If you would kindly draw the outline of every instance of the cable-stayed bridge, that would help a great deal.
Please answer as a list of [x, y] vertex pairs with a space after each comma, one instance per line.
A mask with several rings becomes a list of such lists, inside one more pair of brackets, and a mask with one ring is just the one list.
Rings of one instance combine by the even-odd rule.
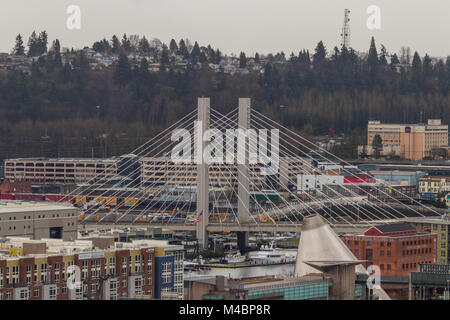
[[[373, 224], [384, 223], [409, 216], [441, 215], [440, 210], [426, 206], [405, 194], [401, 196], [408, 200], [408, 204], [394, 197], [390, 189], [376, 184], [367, 173], [356, 170], [345, 171], [348, 182], [340, 178], [340, 172], [326, 174], [314, 165], [315, 160], [337, 165], [346, 162], [292, 130], [283, 126], [251, 107], [249, 98], [239, 98], [239, 106], [225, 115], [211, 107], [209, 98], [199, 98], [197, 108], [135, 150], [120, 162], [121, 174], [113, 179], [97, 178], [71, 192], [82, 213], [79, 221], [87, 226], [102, 224], [106, 226], [123, 225], [135, 225], [162, 226], [176, 230], [194, 231], [202, 246], [206, 247], [208, 243], [208, 232], [237, 231], [241, 243], [246, 243], [250, 231], [299, 231], [303, 218], [318, 213], [338, 230], [347, 231], [367, 228]], [[300, 189], [296, 180], [300, 174], [308, 178]]]

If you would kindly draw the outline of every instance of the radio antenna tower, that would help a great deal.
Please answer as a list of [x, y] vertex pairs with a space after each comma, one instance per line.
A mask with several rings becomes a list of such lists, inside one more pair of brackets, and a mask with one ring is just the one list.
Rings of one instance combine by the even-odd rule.
[[349, 23], [350, 19], [349, 17], [350, 11], [349, 9], [345, 9], [344, 14], [344, 22], [341, 35], [341, 46], [344, 47], [349, 48], [350, 46], [350, 25]]

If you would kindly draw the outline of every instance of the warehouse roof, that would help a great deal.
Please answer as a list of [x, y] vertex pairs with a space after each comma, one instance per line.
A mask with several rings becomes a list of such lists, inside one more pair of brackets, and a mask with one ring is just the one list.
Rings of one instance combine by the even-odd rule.
[[380, 232], [385, 233], [404, 232], [412, 231], [416, 231], [416, 230], [410, 223], [404, 222], [399, 223], [387, 224], [379, 225], [375, 226]]

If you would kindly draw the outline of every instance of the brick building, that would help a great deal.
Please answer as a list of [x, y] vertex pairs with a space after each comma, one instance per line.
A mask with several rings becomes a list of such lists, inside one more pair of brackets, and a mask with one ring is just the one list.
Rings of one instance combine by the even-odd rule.
[[361, 235], [347, 235], [343, 236], [343, 240], [356, 257], [361, 260], [367, 260], [364, 266], [376, 265], [380, 267], [381, 276], [400, 277], [409, 276], [410, 272], [417, 271], [419, 263], [436, 263], [436, 235], [430, 233], [418, 232], [410, 223], [398, 223], [374, 226], [369, 229]]
[[[183, 248], [179, 246], [169, 246], [166, 241], [139, 240], [128, 243], [115, 243], [114, 239], [106, 237], [95, 238], [91, 240], [83, 240], [67, 241], [48, 239], [39, 241], [21, 238], [7, 237], [0, 242], [0, 300], [89, 300], [98, 299], [103, 300], [134, 299], [140, 296], [160, 299], [163, 292], [183, 292], [183, 277], [178, 279], [176, 272], [179, 262], [175, 256], [183, 258]], [[71, 290], [68, 285], [68, 278], [70, 274], [71, 266], [79, 270], [79, 275], [83, 285]]]

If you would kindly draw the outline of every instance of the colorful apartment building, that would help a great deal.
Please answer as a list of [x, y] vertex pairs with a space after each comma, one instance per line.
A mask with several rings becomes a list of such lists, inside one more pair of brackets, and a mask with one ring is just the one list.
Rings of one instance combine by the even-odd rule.
[[[113, 239], [108, 237], [85, 240], [66, 241], [49, 239], [39, 241], [22, 238], [9, 237], [2, 239], [0, 247], [0, 300], [105, 300], [134, 299], [145, 296], [151, 299], [162, 299], [165, 292], [176, 292], [178, 299], [182, 298], [183, 286], [183, 278], [181, 272], [181, 280], [177, 271], [179, 260], [183, 261], [183, 248], [179, 246], [169, 246], [166, 241], [144, 240], [137, 240], [130, 243], [115, 243]], [[80, 283], [73, 289], [70, 285], [70, 276], [74, 277]]]
[[450, 177], [437, 177], [431, 176], [429, 177], [424, 177], [419, 179], [419, 184], [418, 188], [421, 196], [428, 199], [438, 199], [442, 193], [448, 192], [450, 189]]

